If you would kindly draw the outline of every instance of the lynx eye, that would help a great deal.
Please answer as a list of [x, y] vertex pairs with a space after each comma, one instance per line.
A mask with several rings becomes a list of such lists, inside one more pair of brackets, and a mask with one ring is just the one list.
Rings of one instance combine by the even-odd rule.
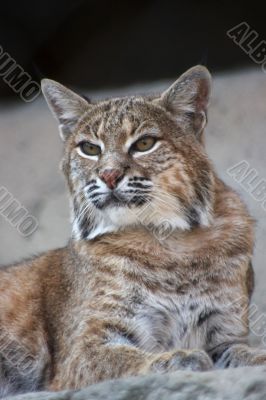
[[151, 136], [145, 136], [147, 137], [143, 137], [135, 142], [132, 146], [132, 150], [134, 151], [143, 152], [150, 150], [155, 144], [157, 139]]
[[96, 156], [100, 154], [101, 153], [101, 149], [100, 146], [94, 144], [89, 142], [81, 142], [79, 146], [81, 151], [86, 155], [91, 156]]

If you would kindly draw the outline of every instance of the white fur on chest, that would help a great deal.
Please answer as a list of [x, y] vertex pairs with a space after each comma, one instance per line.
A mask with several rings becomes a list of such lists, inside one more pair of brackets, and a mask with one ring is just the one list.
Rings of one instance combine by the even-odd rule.
[[198, 322], [201, 314], [206, 308], [206, 302], [198, 302], [189, 295], [180, 296], [158, 297], [150, 295], [139, 308], [135, 317], [131, 323], [132, 328], [136, 333], [139, 346], [144, 350], [150, 352], [157, 352], [168, 351], [172, 349], [187, 349], [191, 348], [204, 349], [206, 342], [207, 329], [206, 324], [199, 326]]

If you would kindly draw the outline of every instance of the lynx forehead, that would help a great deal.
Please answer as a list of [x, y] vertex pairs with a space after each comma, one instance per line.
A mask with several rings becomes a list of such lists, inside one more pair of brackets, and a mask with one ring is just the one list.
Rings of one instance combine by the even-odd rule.
[[[157, 138], [163, 139], [160, 136], [160, 129], [163, 130], [163, 124], [166, 123], [165, 113], [154, 105], [146, 103], [140, 98], [133, 97], [122, 99], [114, 99], [100, 103], [91, 108], [88, 106], [89, 110], [82, 116], [77, 126], [74, 139], [75, 143], [84, 140], [93, 140], [94, 143], [99, 143], [102, 147], [102, 154], [114, 151], [117, 153], [127, 154], [131, 146], [136, 139], [146, 134], [152, 134]], [[134, 158], [136, 154], [132, 152]], [[147, 154], [147, 151], [141, 154]]]
[[62, 166], [68, 182], [72, 199], [73, 239], [91, 239], [108, 232], [115, 232], [132, 225], [143, 225], [150, 228], [158, 229], [165, 225], [169, 231], [177, 229], [185, 230], [197, 225], [208, 225], [212, 216], [213, 172], [201, 142], [201, 135], [206, 122], [206, 115], [210, 89], [210, 76], [206, 69], [199, 67], [195, 70], [190, 70], [161, 95], [145, 97], [137, 96], [106, 100], [96, 104], [90, 103], [57, 83], [47, 81], [43, 82], [44, 93], [60, 124], [61, 135], [65, 143], [65, 155]]

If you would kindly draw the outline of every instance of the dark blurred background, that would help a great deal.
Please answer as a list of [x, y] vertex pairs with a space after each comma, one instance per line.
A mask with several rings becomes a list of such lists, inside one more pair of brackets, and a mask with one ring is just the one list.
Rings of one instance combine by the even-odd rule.
[[[243, 21], [247, 21], [249, 25], [257, 31], [262, 39], [266, 39], [265, 7], [258, 2], [202, 1], [136, 0], [132, 1], [120, 0], [113, 1], [103, 0], [30, 0], [26, 1], [10, 0], [1, 5], [0, 26], [0, 45], [37, 81], [44, 76], [52, 78], [72, 87], [80, 86], [88, 90], [114, 87], [175, 77], [189, 67], [198, 63], [206, 64], [212, 72], [246, 66], [254, 64], [247, 55], [230, 40], [226, 34], [227, 30]], [[13, 97], [18, 101], [19, 97], [0, 79], [0, 98]]]

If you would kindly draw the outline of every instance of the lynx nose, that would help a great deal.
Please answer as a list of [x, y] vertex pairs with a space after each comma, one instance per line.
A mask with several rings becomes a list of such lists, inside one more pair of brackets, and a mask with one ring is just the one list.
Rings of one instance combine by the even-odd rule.
[[121, 170], [113, 169], [107, 169], [105, 170], [99, 174], [100, 179], [102, 179], [110, 189], [114, 189], [121, 180], [123, 177], [123, 173]]

